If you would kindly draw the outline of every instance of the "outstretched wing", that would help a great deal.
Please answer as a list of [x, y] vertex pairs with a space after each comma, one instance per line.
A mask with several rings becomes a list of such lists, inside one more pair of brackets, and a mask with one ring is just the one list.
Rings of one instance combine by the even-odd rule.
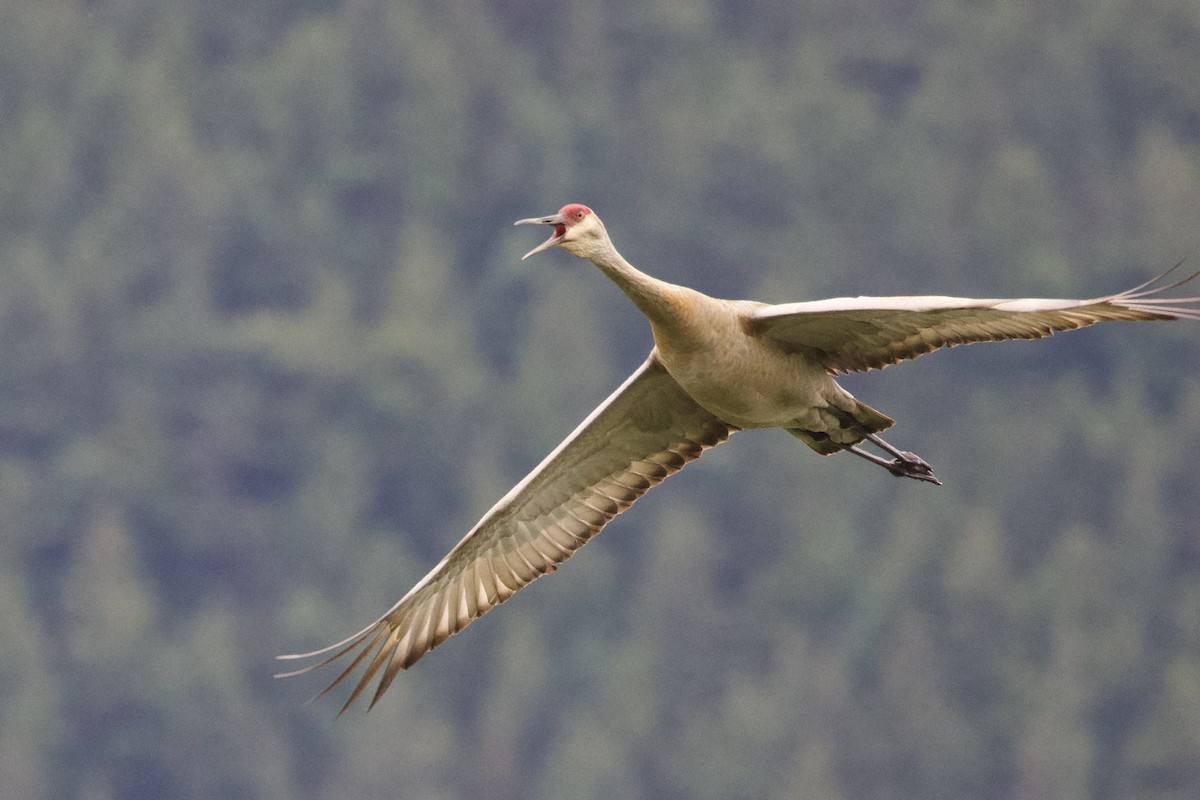
[[1059, 332], [1115, 320], [1140, 321], [1184, 318], [1200, 320], [1200, 298], [1164, 298], [1162, 293], [1191, 281], [1199, 272], [1170, 285], [1155, 288], [1170, 272], [1137, 287], [1111, 296], [1087, 300], [1033, 299], [977, 299], [939, 296], [842, 298], [761, 307], [747, 318], [749, 330], [776, 341], [819, 362], [834, 374], [877, 369], [940, 349], [975, 342], [1041, 338]]
[[738, 430], [701, 408], [667, 373], [654, 352], [649, 358], [556, 449], [482, 517], [443, 560], [379, 620], [344, 641], [311, 653], [279, 657], [285, 659], [322, 658], [319, 662], [280, 676], [301, 674], [358, 651], [347, 668], [322, 693], [328, 692], [366, 660], [367, 666], [342, 710], [353, 702], [382, 668], [382, 675], [370, 705], [378, 701], [399, 671], [414, 664], [421, 656], [532, 581], [554, 569], [646, 491]]

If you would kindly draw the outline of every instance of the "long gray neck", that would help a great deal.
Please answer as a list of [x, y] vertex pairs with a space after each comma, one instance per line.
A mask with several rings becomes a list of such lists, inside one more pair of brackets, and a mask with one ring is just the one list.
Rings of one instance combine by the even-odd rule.
[[626, 296], [652, 321], [659, 322], [667, 321], [673, 309], [672, 300], [678, 297], [682, 288], [643, 273], [630, 264], [616, 249], [606, 236], [597, 242], [586, 257], [623, 291]]

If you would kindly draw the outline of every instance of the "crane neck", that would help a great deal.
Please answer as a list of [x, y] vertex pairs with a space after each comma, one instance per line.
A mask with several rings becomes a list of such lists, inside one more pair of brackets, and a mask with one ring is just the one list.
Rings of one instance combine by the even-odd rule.
[[622, 256], [608, 238], [604, 237], [591, 250], [586, 257], [622, 290], [624, 294], [653, 322], [660, 323], [669, 322], [678, 312], [678, 300], [684, 288], [653, 277], [637, 269]]

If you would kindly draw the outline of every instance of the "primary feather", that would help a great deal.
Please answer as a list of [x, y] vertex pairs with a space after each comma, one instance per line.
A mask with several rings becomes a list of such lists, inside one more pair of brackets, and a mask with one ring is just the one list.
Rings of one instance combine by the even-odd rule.
[[382, 677], [370, 704], [377, 702], [399, 670], [414, 664], [422, 655], [533, 580], [552, 571], [646, 491], [714, 445], [724, 441], [735, 429], [699, 407], [671, 378], [653, 354], [557, 448], [523, 480], [489, 510], [448, 555], [385, 615], [347, 640], [321, 650], [285, 658], [305, 659], [326, 656], [322, 661], [285, 675], [299, 674], [331, 662], [361, 646], [359, 654], [325, 691], [333, 688], [366, 659], [367, 667], [343, 708], [348, 707], [381, 669]]
[[1196, 298], [1171, 299], [1159, 297], [1160, 292], [1191, 280], [1195, 273], [1183, 281], [1157, 289], [1148, 289], [1149, 284], [1114, 295], [1089, 300], [1027, 299], [979, 299], [938, 296], [840, 298], [763, 307], [750, 318], [753, 329], [778, 342], [798, 349], [836, 374], [880, 368], [948, 347], [977, 342], [1041, 338], [1059, 332], [1081, 328], [1104, 321], [1143, 321], [1181, 318], [1200, 319], [1200, 312], [1185, 305], [1196, 303]]

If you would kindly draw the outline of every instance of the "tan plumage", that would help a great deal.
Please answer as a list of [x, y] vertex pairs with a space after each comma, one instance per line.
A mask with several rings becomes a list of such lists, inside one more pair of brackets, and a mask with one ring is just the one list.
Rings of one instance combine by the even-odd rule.
[[1116, 295], [1089, 300], [1003, 299], [978, 299], [936, 296], [914, 297], [857, 297], [767, 306], [751, 316], [750, 326], [753, 331], [789, 346], [817, 361], [834, 374], [877, 369], [947, 347], [976, 342], [1042, 338], [1057, 332], [1077, 329], [1104, 321], [1142, 321], [1200, 317], [1196, 309], [1183, 307], [1196, 302], [1196, 298], [1173, 299], [1160, 297], [1159, 293], [1191, 280], [1195, 275], [1161, 289], [1147, 289], [1160, 278]]
[[[329, 691], [366, 663], [343, 711], [380, 675], [370, 705], [378, 701], [400, 670], [532, 581], [554, 569], [646, 491], [742, 427], [784, 427], [822, 455], [846, 450], [885, 467], [895, 475], [938, 483], [928, 465], [913, 454], [898, 450], [875, 435], [893, 421], [852, 397], [833, 381], [832, 375], [882, 367], [945, 347], [975, 342], [1040, 337], [1105, 321], [1200, 319], [1200, 298], [1164, 298], [1161, 293], [1196, 278], [1153, 289], [1160, 278], [1116, 295], [1089, 300], [985, 300], [945, 297], [844, 298], [779, 305], [713, 299], [687, 288], [662, 282], [636, 270], [617, 253], [599, 219], [586, 207], [572, 203], [549, 217], [519, 221], [553, 226], [555, 233], [529, 255], [556, 245], [599, 266], [649, 318], [656, 345], [645, 363], [524, 479], [492, 508], [437, 566], [380, 619], [337, 645], [283, 659], [317, 659], [316, 663], [282, 675], [298, 675], [354, 654], [349, 664], [321, 694]], [[895, 458], [888, 460], [857, 447], [867, 440]]]
[[382, 668], [383, 673], [370, 705], [379, 699], [400, 669], [407, 668], [428, 651], [536, 578], [550, 572], [642, 494], [736, 430], [699, 407], [667, 374], [653, 355], [532, 472], [497, 503], [422, 581], [376, 622], [342, 642], [315, 652], [285, 658], [325, 657], [323, 661], [286, 675], [303, 673], [333, 661], [357, 647], [362, 650], [326, 692], [373, 653], [365, 672], [342, 709], [348, 707]]

